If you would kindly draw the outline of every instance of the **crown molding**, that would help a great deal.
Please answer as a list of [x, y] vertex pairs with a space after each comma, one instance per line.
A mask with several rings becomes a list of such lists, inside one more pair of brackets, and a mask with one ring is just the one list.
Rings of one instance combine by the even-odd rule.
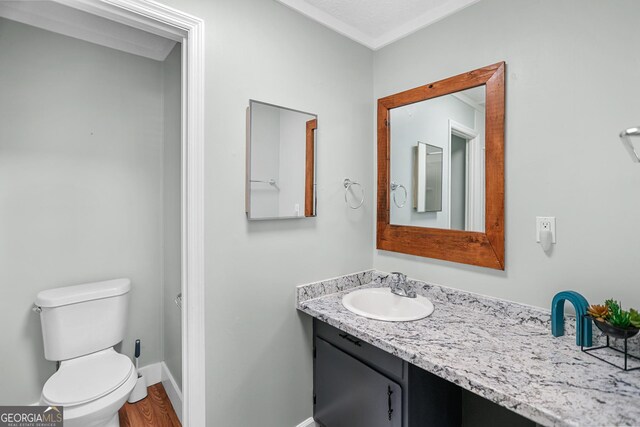
[[375, 51], [407, 36], [463, 9], [481, 0], [451, 0], [444, 4], [429, 11], [413, 19], [398, 27], [391, 29], [376, 37], [367, 34], [353, 26], [348, 24], [328, 13], [308, 3], [304, 0], [276, 0], [280, 3], [355, 41]]

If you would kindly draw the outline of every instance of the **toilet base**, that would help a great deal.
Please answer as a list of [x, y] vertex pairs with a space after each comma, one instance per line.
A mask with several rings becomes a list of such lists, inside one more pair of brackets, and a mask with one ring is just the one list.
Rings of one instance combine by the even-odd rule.
[[66, 427], [70, 426], [71, 427], [120, 427], [119, 419], [119, 415], [116, 411], [116, 414], [108, 420], [106, 421], [98, 419], [90, 420], [83, 419], [79, 420], [78, 419], [64, 420], [64, 426]]
[[117, 412], [114, 417], [105, 424], [104, 427], [120, 427], [119, 419], [119, 415]]

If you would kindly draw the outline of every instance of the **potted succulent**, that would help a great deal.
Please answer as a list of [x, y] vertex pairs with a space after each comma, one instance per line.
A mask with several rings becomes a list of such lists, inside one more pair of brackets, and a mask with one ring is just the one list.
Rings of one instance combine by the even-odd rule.
[[632, 308], [627, 311], [622, 309], [620, 303], [614, 299], [605, 300], [605, 305], [591, 305], [588, 309], [588, 314], [593, 320], [595, 324], [602, 332], [610, 337], [624, 339], [634, 337], [640, 330], [640, 313], [636, 310]]

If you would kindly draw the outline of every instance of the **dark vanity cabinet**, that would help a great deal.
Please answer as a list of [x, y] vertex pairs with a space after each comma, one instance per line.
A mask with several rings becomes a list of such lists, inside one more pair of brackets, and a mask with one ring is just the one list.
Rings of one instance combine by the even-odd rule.
[[397, 357], [314, 318], [314, 420], [324, 427], [403, 427], [426, 426], [461, 426], [461, 393], [457, 386], [412, 365]]
[[314, 318], [314, 420], [324, 427], [485, 427], [535, 427], [535, 423], [463, 389], [456, 385], [432, 374], [376, 347]]
[[316, 374], [319, 380], [315, 389], [315, 413], [316, 419], [326, 426], [347, 427], [402, 427], [402, 387], [396, 382], [322, 339], [317, 339], [316, 344]]

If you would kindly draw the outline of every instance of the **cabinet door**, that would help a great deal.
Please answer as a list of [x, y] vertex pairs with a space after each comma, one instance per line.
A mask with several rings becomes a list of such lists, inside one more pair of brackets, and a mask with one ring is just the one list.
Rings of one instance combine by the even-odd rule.
[[402, 390], [399, 385], [373, 369], [321, 339], [316, 337], [316, 354], [314, 376], [315, 402], [314, 409], [314, 419], [326, 427], [402, 427]]

